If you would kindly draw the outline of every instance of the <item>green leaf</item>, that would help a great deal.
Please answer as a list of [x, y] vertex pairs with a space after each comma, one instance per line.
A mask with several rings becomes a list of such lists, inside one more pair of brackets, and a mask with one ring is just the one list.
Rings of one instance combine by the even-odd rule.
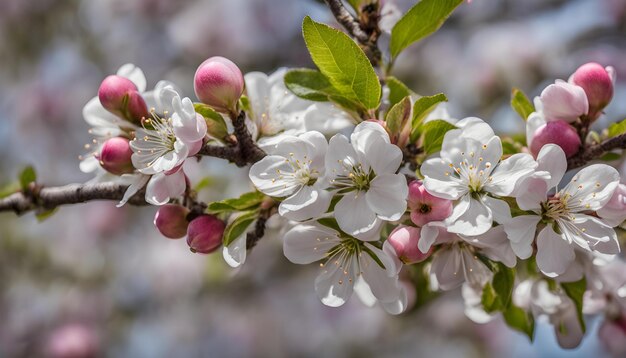
[[265, 195], [260, 192], [256, 191], [243, 194], [239, 198], [235, 198], [227, 199], [209, 204], [206, 212], [214, 214], [235, 211], [245, 211], [254, 208], [258, 207], [265, 198]]
[[222, 115], [217, 112], [209, 106], [205, 104], [201, 103], [194, 103], [194, 108], [197, 113], [203, 116], [206, 122], [207, 126], [207, 132], [213, 137], [219, 140], [221, 140], [228, 136], [228, 132], [226, 123]]
[[52, 209], [39, 212], [37, 212], [35, 216], [38, 221], [38, 222], [42, 222], [54, 215], [58, 210], [58, 207]]
[[519, 89], [513, 88], [511, 96], [511, 105], [513, 109], [517, 112], [522, 119], [526, 121], [529, 115], [535, 111], [534, 105], [532, 103], [524, 93]]
[[411, 96], [411, 90], [402, 82], [396, 78], [392, 76], [386, 78], [387, 87], [389, 88], [389, 102], [390, 102], [389, 106], [390, 108], [407, 96]]
[[498, 311], [504, 311], [510, 305], [514, 283], [515, 271], [498, 262], [493, 262], [492, 264], [494, 272], [493, 280], [485, 285], [481, 299], [482, 305], [486, 312], [491, 313]]
[[233, 241], [246, 232], [248, 228], [258, 216], [258, 212], [257, 210], [245, 212], [239, 216], [226, 226], [225, 231], [224, 229], [223, 244], [225, 246], [229, 246]]
[[202, 178], [198, 183], [194, 185], [193, 190], [197, 192], [199, 192], [204, 189], [210, 186], [215, 182], [214, 178], [208, 176], [203, 178]]
[[611, 124], [608, 128], [608, 134], [609, 138], [617, 136], [626, 133], [626, 119], [623, 120], [623, 121], [616, 123]]
[[464, 0], [422, 0], [410, 9], [396, 24], [392, 30], [390, 48], [392, 57], [396, 57], [400, 52], [413, 43], [425, 38], [439, 29], [457, 6], [461, 4]]
[[27, 166], [27, 167], [23, 169], [19, 175], [19, 180], [21, 189], [23, 190], [27, 190], [29, 186], [29, 184], [36, 181], [36, 173], [33, 167], [31, 166]]
[[0, 187], [0, 199], [4, 198], [19, 191], [21, 187], [19, 182], [15, 181], [7, 184]]
[[620, 154], [612, 152], [611, 152], [604, 154], [600, 159], [600, 160], [605, 161], [613, 161], [618, 160], [622, 157]]
[[583, 301], [583, 296], [586, 290], [587, 283], [585, 276], [581, 280], [574, 282], [562, 282], [561, 286], [567, 295], [567, 296], [571, 298], [576, 306], [578, 319], [584, 334], [586, 328], [582, 311]]
[[294, 69], [287, 72], [284, 77], [284, 82], [286, 87], [297, 96], [308, 100], [317, 101], [328, 101], [328, 95], [338, 95], [338, 91], [333, 88], [329, 80], [320, 72], [316, 70], [308, 69], [302, 69]]
[[303, 34], [305, 42], [313, 61], [319, 69], [327, 78], [340, 95], [348, 99], [353, 100], [361, 104], [367, 109], [377, 108], [380, 102], [381, 88], [378, 77], [369, 61], [359, 46], [345, 34], [324, 24], [318, 23], [307, 16], [303, 22]]
[[410, 97], [408, 96], [399, 102], [390, 109], [387, 113], [385, 119], [386, 124], [388, 129], [392, 135], [398, 134], [401, 130], [408, 119], [411, 113], [411, 104]]
[[503, 313], [504, 319], [508, 326], [525, 334], [526, 334], [531, 342], [534, 340], [534, 332], [535, 324], [534, 319], [532, 315], [521, 308], [514, 305], [510, 305]]
[[445, 135], [449, 130], [456, 129], [456, 127], [448, 122], [443, 120], [435, 120], [425, 123], [422, 127], [424, 135], [423, 143], [424, 153], [428, 155], [435, 153], [441, 150], [442, 143]]
[[410, 138], [411, 142], [415, 142], [419, 136], [423, 120], [427, 117], [429, 113], [433, 111], [438, 104], [442, 102], [447, 102], [447, 97], [442, 93], [431, 96], [425, 96], [420, 98], [416, 100], [413, 106], [413, 115], [411, 125], [412, 129], [411, 131]]

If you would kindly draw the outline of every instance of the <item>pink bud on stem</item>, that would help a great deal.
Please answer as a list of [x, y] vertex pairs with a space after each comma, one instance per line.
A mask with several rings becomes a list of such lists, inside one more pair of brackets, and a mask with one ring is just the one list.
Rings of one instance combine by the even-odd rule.
[[422, 226], [429, 222], [436, 221], [440, 221], [448, 217], [452, 212], [453, 203], [449, 200], [436, 197], [427, 192], [422, 183], [418, 181], [412, 181], [409, 185], [409, 189], [408, 206], [411, 212], [410, 214], [411, 220], [416, 226]]
[[211, 106], [216, 110], [220, 112], [236, 112], [237, 103], [243, 92], [244, 88], [244, 78], [239, 68], [231, 61], [223, 57], [215, 56], [204, 61], [198, 68], [194, 77], [194, 89], [197, 96], [201, 102]]
[[154, 223], [161, 234], [166, 237], [172, 239], [178, 239], [184, 237], [187, 233], [189, 224], [186, 218], [190, 210], [180, 205], [172, 204], [167, 204], [160, 207], [155, 216]]
[[192, 252], [206, 254], [213, 252], [219, 248], [222, 243], [222, 239], [225, 227], [225, 223], [214, 215], [201, 215], [191, 221], [187, 229], [187, 242]]
[[134, 83], [128, 79], [124, 77], [116, 75], [112, 75], [105, 78], [101, 84], [98, 91], [98, 95], [100, 102], [105, 109], [114, 114], [131, 122], [139, 124], [142, 117], [149, 117], [149, 113], [145, 102]]
[[548, 122], [537, 129], [530, 144], [530, 152], [536, 157], [543, 146], [551, 143], [560, 146], [568, 159], [578, 152], [581, 146], [581, 140], [575, 128], [574, 128], [566, 122], [561, 120]]
[[401, 225], [392, 231], [387, 239], [395, 251], [399, 259], [406, 264], [411, 264], [423, 261], [432, 254], [432, 248], [425, 254], [420, 251], [418, 247], [418, 243], [420, 239], [420, 228], [409, 226], [403, 226]]
[[102, 168], [113, 174], [118, 175], [132, 173], [134, 169], [131, 159], [133, 153], [130, 147], [128, 139], [121, 137], [113, 137], [104, 142], [100, 152], [96, 156]]
[[613, 70], [611, 67], [603, 68], [600, 64], [591, 62], [583, 65], [577, 69], [570, 79], [572, 83], [583, 88], [588, 99], [589, 105], [589, 118], [594, 121], [600, 115], [602, 111], [610, 102], [613, 96], [614, 90], [614, 85]]

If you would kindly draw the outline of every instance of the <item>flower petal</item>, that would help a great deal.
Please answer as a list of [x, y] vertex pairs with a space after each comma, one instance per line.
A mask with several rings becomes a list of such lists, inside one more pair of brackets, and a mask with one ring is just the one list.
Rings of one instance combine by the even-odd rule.
[[268, 155], [251, 166], [249, 174], [249, 178], [257, 189], [267, 195], [275, 197], [285, 197], [293, 194], [303, 185], [293, 177], [294, 169], [283, 156]]
[[117, 207], [121, 207], [126, 203], [140, 190], [144, 187], [149, 180], [150, 180], [151, 176], [147, 175], [140, 174], [132, 175], [133, 179], [130, 185], [125, 192], [123, 197], [121, 201], [117, 205]]
[[425, 161], [420, 168], [421, 174], [425, 176], [424, 185], [428, 192], [432, 195], [440, 198], [452, 200], [457, 200], [468, 192], [468, 187], [459, 179], [453, 176], [453, 170], [449, 167], [450, 163], [440, 158], [432, 158]]
[[575, 214], [572, 225], [563, 225], [559, 222], [562, 231], [569, 239], [576, 243], [584, 249], [588, 250], [597, 251], [603, 254], [615, 255], [619, 253], [620, 249], [615, 230], [611, 227], [605, 224], [600, 220], [594, 217], [587, 215]]
[[539, 234], [537, 238], [537, 247], [538, 251], [536, 256], [537, 266], [547, 277], [555, 277], [564, 273], [575, 258], [574, 248], [560, 235], [555, 232], [551, 226], [546, 226]]
[[336, 264], [330, 261], [323, 265], [322, 270], [315, 281], [315, 289], [322, 303], [331, 307], [338, 307], [344, 304], [350, 297], [353, 291], [353, 285], [356, 279], [355, 273], [358, 269], [355, 258], [351, 257], [344, 264]]
[[335, 217], [340, 228], [345, 232], [353, 236], [367, 234], [375, 229], [380, 221], [377, 217], [375, 212], [371, 209], [367, 202], [365, 192], [359, 191], [354, 191], [344, 195], [335, 206]]
[[402, 161], [403, 155], [401, 149], [397, 146], [389, 143], [379, 137], [375, 136], [367, 141], [363, 150], [363, 154], [370, 166], [377, 175], [396, 173]]
[[184, 171], [181, 169], [174, 173], [169, 175], [162, 173], [157, 174], [152, 176], [146, 187], [146, 201], [151, 204], [156, 205], [162, 205], [167, 203], [173, 197], [181, 196], [185, 192], [186, 184]]
[[137, 88], [138, 92], [144, 92], [146, 89], [146, 78], [142, 70], [138, 67], [131, 63], [128, 63], [123, 65], [118, 69], [117, 74], [119, 76], [124, 77], [130, 80], [134, 83]]
[[382, 251], [371, 245], [365, 244], [369, 251], [377, 257], [385, 266], [385, 268], [381, 267], [370, 255], [370, 253], [366, 252], [361, 253], [359, 257], [361, 271], [364, 279], [377, 299], [382, 302], [392, 302], [397, 300], [401, 294], [398, 285], [398, 278], [395, 272], [395, 267], [392, 267], [393, 261]]
[[439, 251], [434, 255], [430, 270], [431, 275], [434, 275], [440, 289], [445, 291], [453, 289], [460, 286], [464, 282], [465, 278], [462, 271], [462, 255], [459, 247], [455, 245], [456, 246], [447, 247]]
[[531, 177], [527, 177], [522, 179], [517, 186], [515, 195], [518, 206], [523, 210], [530, 210], [537, 211], [541, 209], [541, 203], [545, 201], [547, 198], [548, 185], [546, 179], [533, 176]]
[[448, 231], [454, 233], [461, 233], [468, 236], [472, 236], [481, 235], [491, 228], [493, 221], [492, 211], [481, 201], [473, 198], [465, 194], [454, 208], [452, 215], [444, 222], [449, 223]]
[[223, 257], [227, 264], [233, 268], [236, 268], [240, 266], [245, 262], [247, 254], [246, 243], [247, 245], [247, 234], [245, 233], [236, 239], [228, 246], [223, 246]]
[[544, 171], [550, 173], [550, 179], [546, 181], [548, 189], [550, 189], [558, 186], [564, 175], [567, 170], [567, 161], [566, 156], [563, 150], [560, 146], [553, 144], [546, 144], [541, 149], [537, 157], [537, 161], [538, 165], [535, 171]]
[[337, 134], [330, 139], [325, 159], [326, 174], [331, 180], [340, 175], [348, 176], [353, 168], [358, 165], [357, 154], [352, 146], [346, 137], [340, 134]]
[[313, 186], [303, 186], [300, 190], [280, 203], [279, 208], [279, 214], [284, 217], [291, 220], [302, 221], [318, 217], [328, 209], [332, 198], [332, 195], [327, 191], [316, 188]]
[[370, 187], [365, 196], [369, 207], [376, 213], [378, 217], [384, 220], [393, 221], [398, 220], [405, 213], [407, 206], [408, 187], [404, 176], [400, 174], [384, 174], [378, 176], [370, 183]]
[[335, 231], [320, 225], [297, 225], [287, 232], [284, 237], [283, 244], [283, 251], [288, 260], [297, 264], [309, 264], [326, 258], [329, 250], [339, 244], [340, 240]]
[[578, 172], [567, 186], [560, 191], [560, 197], [569, 196], [567, 204], [571, 211], [576, 212], [585, 211], [589, 210], [594, 211], [600, 209], [609, 201], [619, 184], [620, 176], [616, 169], [605, 164], [595, 164], [584, 168]]
[[521, 215], [511, 219], [509, 222], [504, 225], [504, 228], [508, 237], [512, 244], [512, 248], [516, 255], [522, 259], [526, 259], [531, 256], [533, 250], [532, 248], [532, 244], [535, 238], [536, 230], [541, 217], [537, 215]]
[[532, 174], [537, 165], [530, 154], [518, 153], [500, 162], [491, 174], [491, 180], [486, 183], [484, 187], [484, 190], [499, 196], [508, 196], [513, 192], [518, 181], [526, 176]]

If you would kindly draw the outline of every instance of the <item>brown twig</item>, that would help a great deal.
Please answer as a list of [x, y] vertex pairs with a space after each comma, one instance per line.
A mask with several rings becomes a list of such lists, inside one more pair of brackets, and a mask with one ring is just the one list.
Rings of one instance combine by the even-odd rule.
[[358, 19], [353, 16], [344, 6], [341, 0], [325, 0], [337, 22], [343, 26], [351, 37], [355, 38], [374, 67], [381, 63], [382, 55], [377, 43], [378, 39], [381, 33], [378, 23], [380, 15], [377, 3], [372, 3], [365, 6], [361, 9]]
[[581, 150], [575, 155], [568, 159], [568, 170], [574, 169], [582, 166], [595, 159], [599, 158], [608, 152], [615, 149], [626, 149], [626, 134], [622, 134], [606, 140], [601, 143], [589, 146]]

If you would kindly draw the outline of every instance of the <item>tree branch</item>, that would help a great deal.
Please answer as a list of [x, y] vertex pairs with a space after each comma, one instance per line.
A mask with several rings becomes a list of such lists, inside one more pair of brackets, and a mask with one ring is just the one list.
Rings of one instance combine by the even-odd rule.
[[[78, 184], [71, 184], [59, 187], [38, 187], [31, 185], [35, 189], [24, 192], [18, 192], [10, 195], [0, 200], [0, 212], [5, 211], [12, 211], [19, 215], [32, 210], [43, 211], [50, 210], [62, 205], [81, 203], [94, 200], [121, 200], [128, 186], [116, 183], [106, 182], [108, 183]], [[144, 199], [145, 191], [140, 191], [131, 198], [128, 203], [135, 205], [147, 205]]]
[[626, 149], [626, 134], [622, 134], [606, 140], [601, 143], [587, 147], [580, 151], [574, 156], [568, 159], [568, 170], [580, 167], [595, 159], [599, 158], [608, 152], [615, 149]]
[[346, 30], [350, 36], [356, 39], [373, 66], [377, 66], [382, 59], [382, 55], [378, 47], [377, 42], [381, 32], [378, 26], [379, 14], [378, 3], [372, 3], [365, 6], [361, 10], [359, 19], [355, 18], [344, 6], [341, 0], [325, 0], [337, 22], [341, 24]]

